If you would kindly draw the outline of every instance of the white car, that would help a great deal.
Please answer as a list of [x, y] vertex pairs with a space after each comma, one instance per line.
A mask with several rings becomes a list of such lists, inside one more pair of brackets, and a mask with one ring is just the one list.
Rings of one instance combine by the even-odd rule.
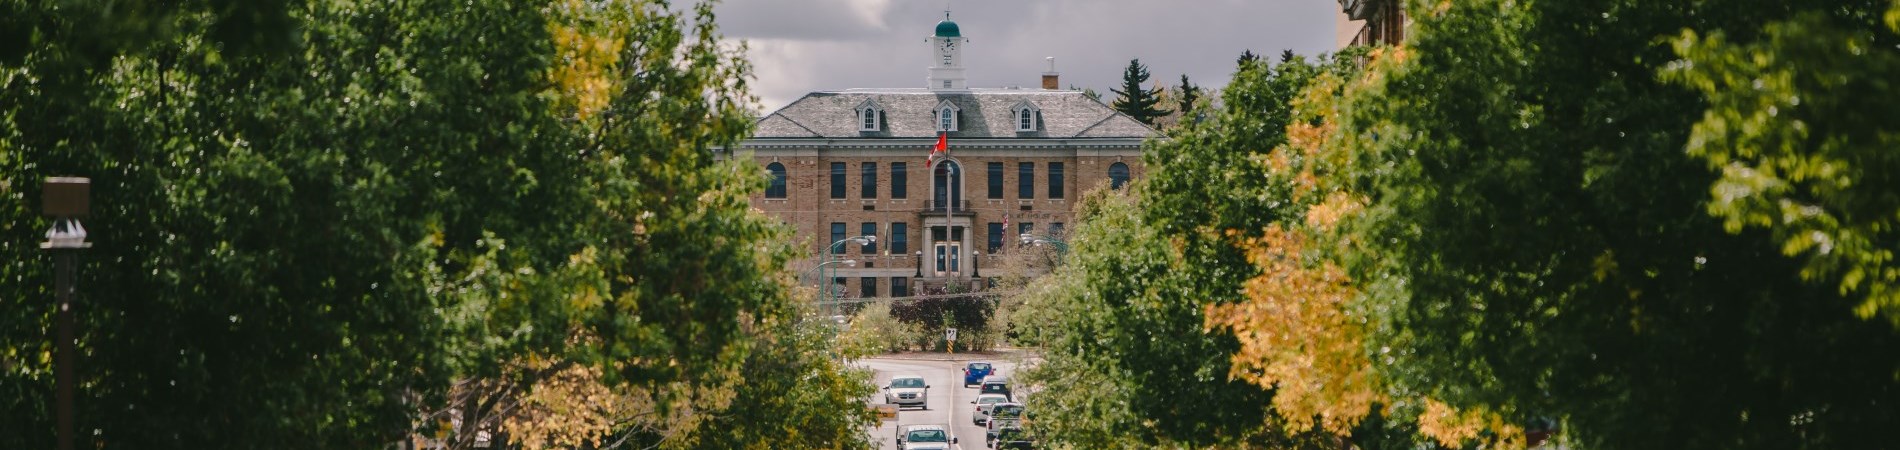
[[1009, 403], [999, 403], [992, 406], [991, 416], [986, 422], [986, 446], [991, 446], [1001, 428], [1020, 428], [1025, 409], [1024, 404], [1011, 402]]
[[991, 408], [996, 404], [1009, 402], [1010, 398], [1006, 395], [1002, 394], [981, 394], [971, 403], [976, 405], [972, 417], [973, 425], [982, 426], [987, 424], [988, 419]]
[[900, 408], [906, 405], [914, 405], [926, 410], [928, 409], [928, 391], [929, 387], [921, 376], [897, 376], [892, 378], [889, 384], [883, 388], [885, 403], [898, 405]]
[[900, 429], [897, 438], [898, 448], [902, 450], [949, 450], [950, 446], [957, 443], [957, 439], [949, 434], [948, 427], [941, 425], [912, 425]]

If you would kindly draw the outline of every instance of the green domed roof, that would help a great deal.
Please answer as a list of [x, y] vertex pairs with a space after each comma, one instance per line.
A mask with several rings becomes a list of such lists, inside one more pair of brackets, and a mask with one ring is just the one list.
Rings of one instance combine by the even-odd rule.
[[935, 36], [940, 37], [960, 37], [960, 31], [958, 25], [947, 18], [946, 19], [938, 23], [935, 30]]

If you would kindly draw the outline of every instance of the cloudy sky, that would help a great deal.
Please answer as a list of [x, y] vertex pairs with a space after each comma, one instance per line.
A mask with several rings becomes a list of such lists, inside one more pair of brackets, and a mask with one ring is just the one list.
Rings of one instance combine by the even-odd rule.
[[752, 86], [766, 111], [776, 110], [810, 91], [855, 88], [923, 87], [931, 49], [926, 40], [947, 8], [969, 42], [963, 53], [970, 87], [1039, 86], [1046, 58], [1053, 56], [1064, 87], [1092, 88], [1108, 97], [1130, 59], [1140, 58], [1156, 81], [1175, 86], [1184, 73], [1197, 85], [1216, 87], [1224, 85], [1243, 49], [1276, 57], [1284, 48], [1309, 56], [1334, 50], [1337, 0], [724, 0], [715, 8], [722, 31], [729, 39], [746, 41], [756, 80]]

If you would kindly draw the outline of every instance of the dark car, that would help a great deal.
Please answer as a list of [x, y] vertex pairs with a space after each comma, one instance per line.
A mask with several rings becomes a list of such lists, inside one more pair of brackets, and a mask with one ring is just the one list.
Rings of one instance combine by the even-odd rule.
[[994, 369], [990, 363], [982, 362], [973, 362], [966, 365], [963, 371], [963, 385], [967, 387], [978, 384], [982, 380], [993, 373]]
[[1010, 388], [1009, 379], [999, 376], [993, 376], [983, 379], [979, 388], [979, 394], [999, 394], [1008, 395], [1013, 399], [1015, 398]]
[[1000, 450], [1029, 450], [1034, 448], [1034, 440], [1030, 437], [1019, 427], [1006, 427], [998, 430], [996, 438], [989, 444], [994, 448]]

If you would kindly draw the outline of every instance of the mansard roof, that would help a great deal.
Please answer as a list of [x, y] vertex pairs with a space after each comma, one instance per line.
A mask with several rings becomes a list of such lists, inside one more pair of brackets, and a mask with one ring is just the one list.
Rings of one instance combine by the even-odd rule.
[[[1155, 129], [1116, 111], [1107, 105], [1073, 90], [1009, 89], [977, 89], [957, 91], [937, 91], [921, 89], [857, 89], [813, 92], [760, 119], [753, 139], [794, 138], [933, 138], [937, 136], [935, 111], [946, 100], [960, 109], [958, 130], [949, 133], [950, 138], [1112, 138], [1143, 139], [1159, 135]], [[884, 126], [879, 131], [861, 131], [857, 107], [871, 100], [884, 109]], [[1035, 131], [1019, 132], [1014, 114], [1020, 103], [1032, 103], [1040, 112], [1042, 126]]]

